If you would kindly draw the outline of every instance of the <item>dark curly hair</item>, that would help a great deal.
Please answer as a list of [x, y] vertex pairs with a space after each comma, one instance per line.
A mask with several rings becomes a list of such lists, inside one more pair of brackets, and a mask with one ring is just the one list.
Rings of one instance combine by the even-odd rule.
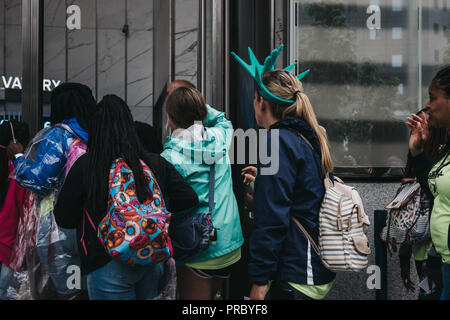
[[90, 88], [82, 84], [76, 83], [64, 83], [53, 89], [51, 97], [51, 123], [54, 124], [60, 123], [65, 120], [75, 117], [80, 126], [88, 132], [88, 127], [89, 121], [96, 109], [96, 102]]
[[88, 183], [87, 204], [99, 211], [105, 211], [107, 208], [107, 203], [99, 203], [98, 199], [100, 199], [102, 190], [101, 185], [107, 182], [111, 166], [118, 157], [123, 157], [125, 161], [130, 167], [133, 172], [135, 180], [137, 194], [139, 201], [144, 202], [151, 195], [140, 160], [141, 159], [146, 163], [148, 163], [144, 150], [137, 134], [131, 113], [125, 101], [115, 95], [106, 95], [99, 104], [90, 124], [91, 129], [88, 144], [89, 163], [88, 168]]
[[445, 92], [448, 98], [450, 98], [450, 65], [439, 71], [432, 81], [432, 85], [437, 87]]

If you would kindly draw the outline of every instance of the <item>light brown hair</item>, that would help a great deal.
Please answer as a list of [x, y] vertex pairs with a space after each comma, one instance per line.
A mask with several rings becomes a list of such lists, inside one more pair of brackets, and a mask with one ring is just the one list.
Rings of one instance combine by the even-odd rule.
[[190, 82], [186, 80], [175, 80], [169, 84], [167, 88], [167, 93], [169, 94], [174, 90], [180, 87], [185, 87], [189, 88], [196, 89], [195, 85]]
[[178, 128], [186, 129], [193, 125], [197, 120], [202, 122], [206, 119], [207, 113], [206, 103], [204, 98], [200, 92], [196, 89], [183, 87], [179, 87], [171, 92], [167, 98], [166, 103], [166, 111], [169, 118]]

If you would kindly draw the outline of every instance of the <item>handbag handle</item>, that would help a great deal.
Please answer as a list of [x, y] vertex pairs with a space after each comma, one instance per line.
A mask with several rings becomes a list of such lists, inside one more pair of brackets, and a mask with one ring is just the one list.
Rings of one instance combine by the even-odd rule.
[[[322, 258], [320, 251], [320, 248], [315, 242], [306, 230], [302, 225], [295, 217], [291, 216], [291, 218], [294, 222], [304, 234], [307, 238], [308, 239], [317, 255]], [[289, 129], [295, 133], [304, 140], [304, 141], [310, 148], [313, 152], [315, 151], [314, 147], [312, 145], [306, 137], [301, 133], [297, 130], [293, 129]], [[340, 217], [340, 210], [339, 212], [339, 219]], [[342, 221], [341, 224], [342, 226]]]

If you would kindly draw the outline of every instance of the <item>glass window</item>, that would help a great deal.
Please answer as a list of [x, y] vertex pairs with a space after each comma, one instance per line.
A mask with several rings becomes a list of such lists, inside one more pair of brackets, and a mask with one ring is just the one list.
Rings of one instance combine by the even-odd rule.
[[22, 85], [22, 6], [22, 0], [0, 0], [0, 121], [7, 119], [22, 121], [21, 107]]
[[[305, 93], [309, 96], [318, 116], [320, 123], [326, 128], [330, 141], [336, 167], [345, 168], [380, 168], [379, 172], [387, 173], [382, 168], [402, 168], [406, 163], [409, 132], [404, 123], [410, 113], [419, 111], [426, 103], [428, 85], [438, 69], [446, 62], [450, 61], [449, 33], [433, 32], [435, 23], [445, 25], [449, 23], [448, 15], [444, 11], [434, 8], [432, 2], [388, 0], [373, 1], [339, 0], [293, 0], [293, 6], [296, 11], [295, 25], [290, 28], [294, 31], [295, 57], [290, 58], [299, 61], [297, 72], [311, 68], [311, 72], [303, 81]], [[419, 16], [422, 22], [418, 33]], [[439, 50], [437, 56], [434, 50]], [[436, 56], [440, 61], [436, 62]]]
[[[431, 4], [426, 1], [422, 1], [423, 7], [421, 8], [422, 14], [422, 26], [421, 39], [422, 37], [421, 54], [422, 58], [420, 62], [420, 66], [422, 73], [422, 80], [421, 84], [422, 90], [421, 94], [422, 106], [428, 101], [428, 88], [432, 80], [438, 71], [445, 66], [450, 65], [450, 19], [448, 11], [442, 10], [442, 7], [434, 8]], [[436, 23], [439, 27], [439, 32], [436, 34], [432, 31]]]
[[402, 9], [402, 0], [392, 0], [392, 11], [401, 11]]
[[435, 34], [438, 34], [439, 32], [439, 24], [435, 23], [434, 22], [434, 26], [433, 24]]

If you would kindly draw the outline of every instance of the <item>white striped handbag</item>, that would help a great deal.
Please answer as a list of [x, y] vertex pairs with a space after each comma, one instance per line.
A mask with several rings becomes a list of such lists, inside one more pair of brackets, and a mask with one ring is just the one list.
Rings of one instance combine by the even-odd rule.
[[[358, 204], [339, 190], [347, 189], [341, 180], [336, 177], [333, 183], [328, 176], [324, 179], [325, 193], [319, 213], [319, 245], [316, 244], [312, 238], [298, 220], [292, 217], [292, 219], [302, 231], [308, 239], [316, 252], [321, 258], [322, 262], [327, 269], [334, 272], [359, 272], [364, 270], [368, 264], [368, 257], [371, 252], [370, 246], [367, 238], [363, 230], [364, 220], [364, 215]], [[313, 150], [315, 149], [303, 135], [299, 134]]]
[[302, 231], [309, 240], [314, 249], [321, 259], [325, 267], [331, 271], [336, 272], [358, 272], [362, 271], [367, 267], [368, 261], [368, 257], [371, 252], [368, 240], [363, 231], [363, 216], [357, 205], [348, 197], [336, 190], [335, 185], [341, 182], [335, 181], [333, 185], [330, 179], [326, 178], [325, 183], [326, 191], [319, 214], [319, 245], [316, 244], [297, 219], [292, 216], [292, 219]]

